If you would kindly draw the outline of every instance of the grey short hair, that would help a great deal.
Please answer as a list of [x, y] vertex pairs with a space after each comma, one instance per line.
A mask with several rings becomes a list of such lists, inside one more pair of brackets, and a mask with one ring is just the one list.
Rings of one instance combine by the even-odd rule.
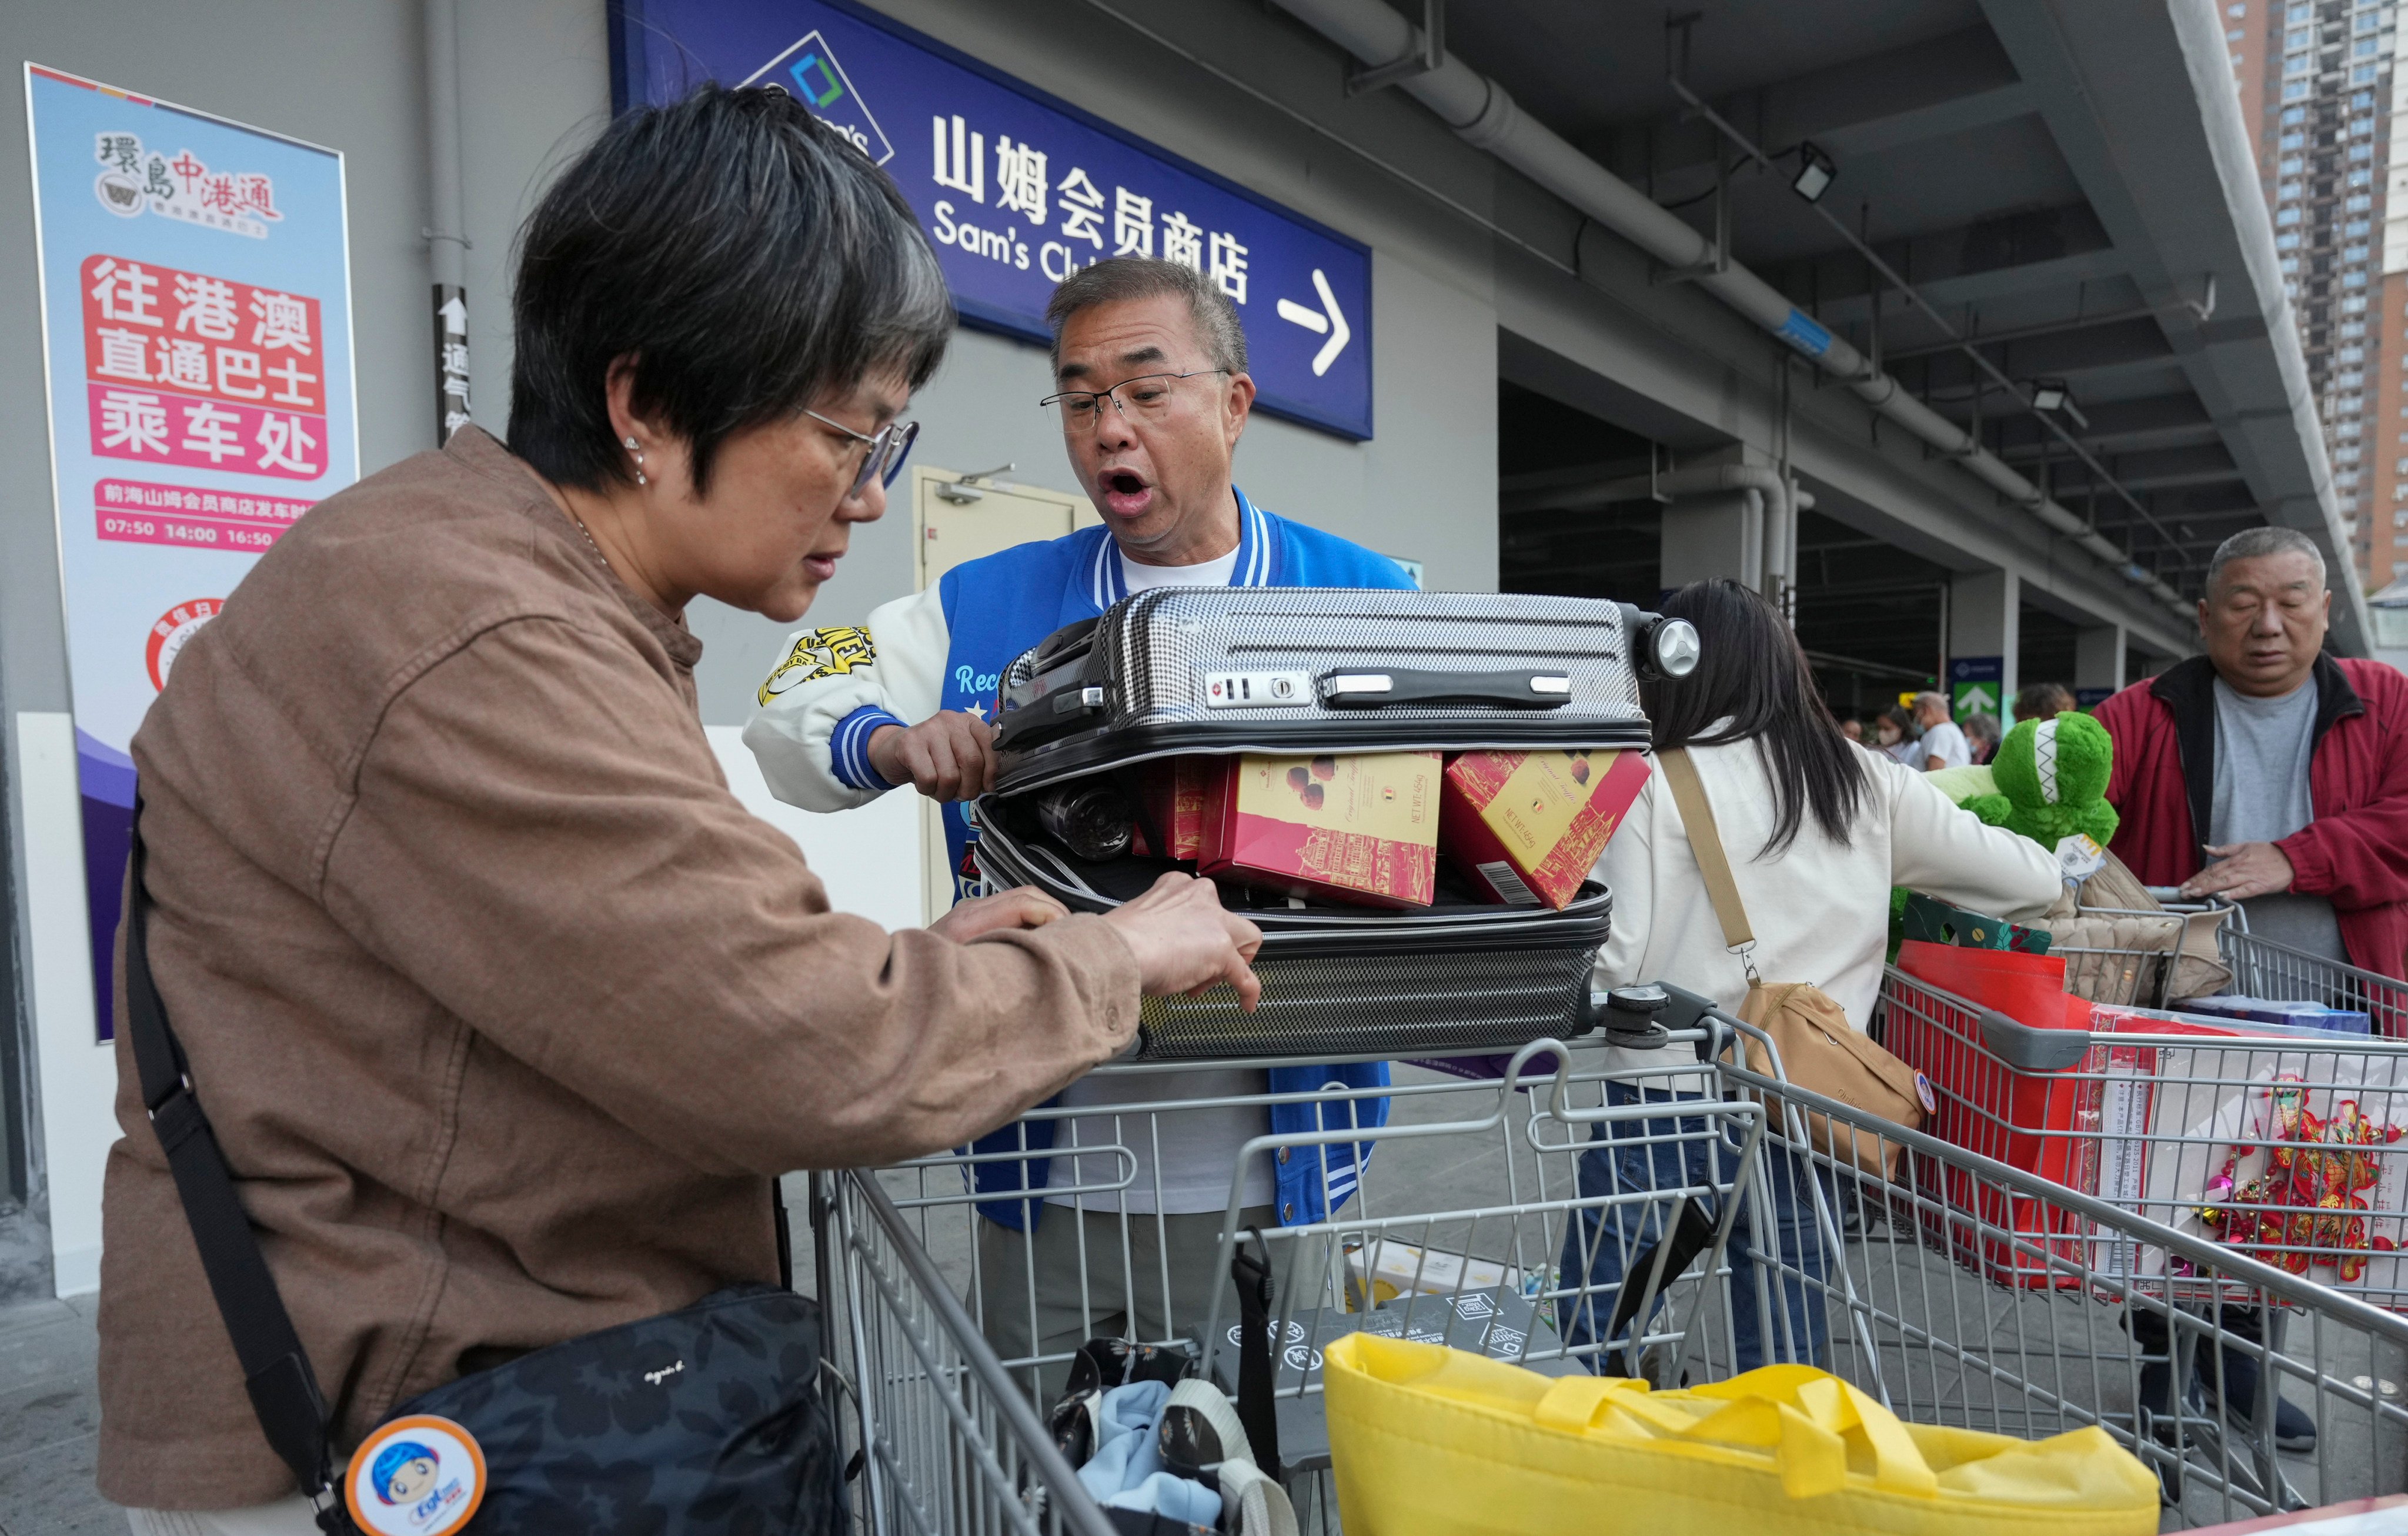
[[1930, 704], [1937, 704], [1945, 709], [1952, 709], [1951, 702], [1947, 696], [1937, 691], [1926, 690], [1917, 693], [1914, 696], [1913, 707], [1919, 710]]
[[1044, 314], [1053, 337], [1052, 359], [1057, 370], [1060, 363], [1060, 337], [1068, 317], [1098, 305], [1170, 295], [1184, 298], [1190, 310], [1196, 335], [1211, 365], [1236, 374], [1248, 366], [1247, 344], [1236, 307], [1214, 280], [1186, 265], [1142, 256], [1125, 255], [1103, 260], [1079, 270], [1056, 287]]
[[2212, 593], [2229, 562], [2292, 553], [2305, 553], [2315, 565], [2318, 586], [2325, 584], [2327, 570], [2323, 553], [2307, 535], [2296, 529], [2268, 525], [2247, 529], [2228, 538], [2214, 550], [2206, 570], [2202, 591]]

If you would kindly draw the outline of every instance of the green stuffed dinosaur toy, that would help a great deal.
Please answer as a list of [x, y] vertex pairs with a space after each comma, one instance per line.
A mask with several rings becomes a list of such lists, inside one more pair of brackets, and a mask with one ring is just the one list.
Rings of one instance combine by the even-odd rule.
[[1999, 794], [1974, 795], [1961, 804], [1988, 825], [2004, 826], [2053, 851], [2068, 834], [2084, 833], [2103, 848], [2111, 841], [2120, 818], [2104, 797], [2112, 768], [2113, 741], [2105, 727], [2088, 714], [2067, 711], [2048, 720], [2020, 722], [2007, 733], [1990, 767]]

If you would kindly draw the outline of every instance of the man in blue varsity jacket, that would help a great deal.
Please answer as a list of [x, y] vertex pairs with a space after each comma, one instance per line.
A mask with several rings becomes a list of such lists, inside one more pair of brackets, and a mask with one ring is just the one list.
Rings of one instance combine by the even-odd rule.
[[[779, 798], [818, 812], [850, 809], [904, 783], [940, 800], [957, 898], [974, 887], [975, 835], [960, 804], [984, 791], [994, 771], [991, 722], [999, 672], [1024, 650], [1140, 589], [1167, 584], [1404, 588], [1413, 584], [1392, 559], [1261, 510], [1231, 482], [1231, 459], [1254, 397], [1237, 309], [1214, 283], [1182, 265], [1125, 256], [1085, 267], [1061, 285], [1049, 306], [1059, 410], [1071, 464], [1106, 525], [1008, 550], [950, 569], [935, 587], [880, 607], [860, 628], [802, 631], [789, 638], [744, 735]], [[1050, 1155], [971, 1164], [981, 1195], [1054, 1190], [1046, 1199], [991, 1199], [981, 1205], [981, 1272], [986, 1332], [1004, 1357], [1067, 1351], [1096, 1332], [1163, 1339], [1209, 1314], [1220, 1228], [1240, 1147], [1252, 1136], [1384, 1124], [1387, 1100], [1303, 1098], [1334, 1082], [1354, 1088], [1387, 1085], [1384, 1063], [1081, 1080], [1055, 1102], [1099, 1114], [1016, 1124], [978, 1142], [980, 1154], [1027, 1150]], [[1315, 1223], [1354, 1193], [1358, 1171], [1354, 1143], [1250, 1158], [1242, 1199], [1249, 1225]], [[1209, 1108], [1114, 1120], [1112, 1103], [1261, 1095], [1301, 1096], [1277, 1107]], [[1058, 1156], [1066, 1146], [1125, 1145], [1137, 1160], [1134, 1179], [1123, 1153]], [[1119, 1263], [1125, 1213], [1133, 1248], [1134, 1296]]]

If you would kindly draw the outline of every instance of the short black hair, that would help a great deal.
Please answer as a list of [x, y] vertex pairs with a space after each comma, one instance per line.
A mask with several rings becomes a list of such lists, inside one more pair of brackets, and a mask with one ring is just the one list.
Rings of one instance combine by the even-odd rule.
[[590, 490], [633, 476], [609, 421], [606, 380], [615, 359], [634, 358], [634, 402], [689, 442], [695, 489], [705, 491], [716, 452], [729, 435], [793, 412], [880, 369], [897, 369], [915, 390], [936, 370], [954, 324], [954, 312], [934, 253], [897, 188], [851, 144], [781, 89], [702, 86], [677, 104], [625, 112], [554, 180], [522, 231], [514, 307], [515, 352], [509, 433], [511, 449], [553, 482]]
[[1052, 361], [1057, 371], [1060, 365], [1060, 337], [1068, 319], [1079, 311], [1104, 304], [1166, 296], [1182, 298], [1190, 311], [1196, 338], [1212, 366], [1237, 375], [1248, 367], [1248, 346], [1238, 309], [1217, 282], [1187, 265], [1131, 254], [1101, 260], [1078, 270], [1055, 288], [1044, 314], [1053, 337]]
[[1815, 684], [1808, 659], [1785, 621], [1767, 599], [1732, 580], [1713, 579], [1684, 586], [1657, 605], [1664, 615], [1689, 620], [1701, 639], [1699, 662], [1688, 676], [1647, 685], [1653, 743], [1656, 752], [1755, 739], [1770, 779], [1774, 805], [1773, 832], [1756, 858], [1778, 856], [1794, 842], [1809, 814], [1830, 842], [1849, 846], [1856, 815], [1873, 797], [1864, 750], [1844, 738]]

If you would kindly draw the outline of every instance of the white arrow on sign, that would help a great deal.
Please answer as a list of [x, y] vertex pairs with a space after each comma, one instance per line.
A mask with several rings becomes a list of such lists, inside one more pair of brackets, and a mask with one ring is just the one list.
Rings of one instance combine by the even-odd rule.
[[1312, 369], [1316, 377], [1322, 377], [1349, 342], [1352, 334], [1324, 271], [1315, 267], [1311, 275], [1326, 312], [1318, 312], [1285, 297], [1279, 300], [1276, 309], [1281, 318], [1313, 332], [1330, 337], [1314, 357]]
[[466, 336], [466, 309], [462, 298], [456, 294], [451, 297], [438, 309], [437, 313], [444, 323], [446, 334]]

